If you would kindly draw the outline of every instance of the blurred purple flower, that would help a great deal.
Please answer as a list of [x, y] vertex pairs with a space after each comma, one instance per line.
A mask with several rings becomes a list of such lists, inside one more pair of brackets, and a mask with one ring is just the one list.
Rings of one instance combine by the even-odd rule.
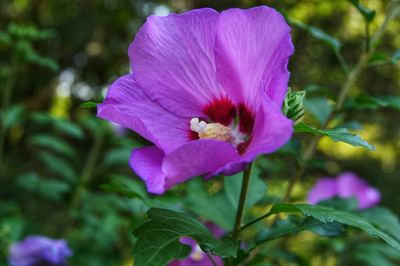
[[310, 191], [308, 195], [308, 202], [312, 204], [316, 204], [321, 201], [324, 200], [334, 197], [337, 195], [337, 189], [336, 180], [333, 178], [322, 178], [318, 180], [318, 181], [313, 187]]
[[72, 252], [67, 245], [66, 240], [55, 240], [42, 236], [29, 236], [22, 241], [18, 243], [13, 244], [10, 249], [9, 254], [9, 262], [10, 266], [37, 266], [41, 265], [52, 266], [62, 266], [66, 265], [66, 258], [72, 256]]
[[[202, 251], [200, 247], [196, 242], [196, 241], [191, 238], [187, 237], [180, 238], [181, 243], [191, 246], [192, 250], [188, 257], [182, 260], [176, 260], [168, 264], [168, 266], [213, 266], [212, 262], [207, 255], [207, 254]], [[214, 237], [219, 238], [223, 236], [224, 230], [212, 223], [206, 223], [206, 225], [213, 235]], [[218, 266], [224, 266], [222, 259], [220, 257], [211, 255], [213, 259]]]
[[359, 209], [363, 209], [372, 207], [376, 205], [380, 202], [381, 196], [379, 191], [375, 188], [370, 186], [363, 180], [352, 172], [346, 172], [341, 174], [335, 178], [323, 178], [318, 181], [310, 191], [308, 195], [308, 202], [312, 204], [316, 204], [321, 201], [329, 199], [336, 196], [342, 198], [348, 198], [353, 197], [357, 199]]
[[245, 10], [237, 9], [229, 9], [220, 13], [208, 8], [194, 10], [180, 14], [172, 14], [163, 17], [151, 16], [137, 34], [128, 51], [131, 63], [132, 73], [118, 79], [111, 86], [103, 103], [98, 106], [98, 116], [135, 131], [155, 145], [150, 147], [136, 149], [131, 153], [130, 164], [134, 171], [145, 181], [148, 191], [152, 193], [161, 194], [176, 184], [181, 183], [195, 176], [204, 175], [208, 178], [219, 174], [230, 175], [242, 170], [260, 154], [272, 153], [286, 143], [292, 135], [292, 122], [282, 114], [281, 109], [287, 89], [289, 74], [287, 68], [288, 60], [294, 49], [291, 40], [289, 27], [282, 16], [272, 8], [261, 6]]
[[361, 209], [373, 207], [379, 203], [381, 198], [380, 192], [375, 188], [370, 186], [363, 180], [359, 177], [353, 173], [349, 172], [345, 172], [337, 177], [337, 184], [338, 196], [343, 198], [350, 197], [355, 197], [358, 201], [358, 207]]

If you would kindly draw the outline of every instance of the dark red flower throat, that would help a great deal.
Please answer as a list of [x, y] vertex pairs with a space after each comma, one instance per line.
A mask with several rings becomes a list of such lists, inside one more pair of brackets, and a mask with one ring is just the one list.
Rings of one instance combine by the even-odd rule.
[[[239, 153], [243, 153], [249, 144], [254, 125], [255, 117], [252, 111], [243, 103], [236, 105], [227, 97], [223, 97], [219, 99], [216, 99], [208, 104], [203, 108], [204, 118], [199, 119], [208, 123], [218, 123], [226, 127], [231, 127], [233, 134], [240, 135], [243, 137], [243, 141], [237, 144], [236, 148], [238, 149]], [[190, 139], [193, 140], [200, 138], [198, 134], [192, 130], [190, 132]]]

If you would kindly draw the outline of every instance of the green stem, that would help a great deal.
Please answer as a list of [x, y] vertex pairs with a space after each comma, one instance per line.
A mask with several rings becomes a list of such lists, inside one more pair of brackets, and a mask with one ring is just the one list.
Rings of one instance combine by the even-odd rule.
[[392, 3], [389, 7], [389, 12], [384, 21], [380, 27], [372, 37], [369, 46], [369, 50], [361, 56], [356, 66], [352, 70], [349, 75], [342, 89], [339, 94], [337, 103], [336, 110], [340, 110], [342, 108], [349, 91], [357, 79], [362, 70], [367, 64], [370, 58], [374, 52], [377, 46], [377, 42], [379, 41], [383, 34], [386, 30], [390, 22], [398, 16], [400, 12], [400, 1], [397, 0], [392, 2]]
[[338, 60], [341, 67], [345, 73], [346, 74], [350, 73], [349, 72], [349, 68], [339, 49], [334, 49], [335, 56], [336, 56]]
[[266, 218], [267, 218], [273, 214], [270, 212], [267, 213], [257, 218], [242, 226], [240, 230], [241, 230], [241, 231], [254, 224]]
[[2, 119], [0, 129], [0, 169], [4, 169], [1, 164], [3, 163], [3, 157], [5, 141], [7, 129], [5, 127], [5, 116], [7, 109], [8, 109], [11, 102], [13, 90], [15, 84], [17, 73], [16, 73], [18, 65], [19, 57], [18, 52], [14, 51], [12, 55], [9, 74], [8, 77], [9, 77], [7, 81], [4, 89], [4, 93], [2, 103]]
[[81, 174], [80, 177], [79, 183], [74, 196], [72, 200], [72, 206], [78, 206], [80, 203], [86, 191], [86, 186], [95, 168], [95, 165], [99, 155], [100, 149], [102, 145], [104, 136], [104, 132], [100, 127], [99, 131], [95, 134], [93, 143], [86, 161]]
[[369, 24], [370, 26], [369, 22], [366, 22], [365, 25], [365, 30], [366, 38], [365, 36], [366, 42], [366, 51], [367, 53], [370, 49], [370, 29]]
[[243, 220], [243, 216], [246, 204], [247, 197], [251, 176], [252, 163], [250, 163], [243, 173], [243, 178], [238, 207], [236, 214], [235, 224], [233, 230], [232, 236], [234, 240], [238, 239], [241, 228], [242, 220]]

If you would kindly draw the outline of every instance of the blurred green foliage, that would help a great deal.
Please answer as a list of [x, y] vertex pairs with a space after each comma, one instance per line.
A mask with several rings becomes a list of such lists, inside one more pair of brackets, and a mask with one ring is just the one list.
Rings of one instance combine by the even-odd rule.
[[[7, 265], [5, 259], [9, 245], [29, 234], [40, 234], [67, 239], [74, 251], [70, 265], [103, 266], [132, 264], [133, 228], [145, 221], [145, 211], [154, 206], [188, 210], [229, 230], [232, 225], [239, 177], [216, 178], [211, 182], [204, 183], [196, 179], [171, 191], [161, 199], [147, 194], [142, 183], [135, 176], [126, 164], [132, 148], [146, 145], [145, 141], [133, 133], [121, 129], [95, 118], [95, 109], [78, 107], [84, 101], [100, 102], [111, 81], [129, 71], [127, 49], [136, 32], [148, 15], [182, 11], [207, 6], [220, 10], [233, 7], [245, 8], [265, 4], [280, 10], [293, 27], [292, 35], [296, 50], [290, 62], [291, 79], [290, 85], [294, 91], [306, 91], [303, 121], [323, 127], [333, 112], [332, 104], [342, 85], [346, 74], [369, 45], [367, 40], [383, 20], [389, 1], [271, 0], [193, 0], [161, 1], [129, 0], [55, 1], [0, 0], [0, 80], [1, 110], [0, 147], [0, 265]], [[377, 148], [375, 152], [354, 148], [344, 144], [339, 146], [324, 138], [319, 142], [317, 152], [305, 170], [305, 180], [295, 188], [294, 201], [302, 201], [313, 180], [322, 176], [335, 175], [344, 170], [357, 172], [383, 193], [383, 204], [400, 215], [400, 199], [397, 191], [400, 186], [400, 125], [399, 121], [400, 99], [400, 19], [392, 23], [380, 42], [367, 67], [350, 92], [350, 97], [344, 104], [344, 110], [331, 123], [331, 127], [364, 130], [363, 138]], [[253, 258], [253, 265], [345, 265], [398, 265], [399, 255], [383, 244], [365, 236], [351, 232], [346, 236], [341, 234], [343, 228], [332, 227], [315, 229], [319, 235], [340, 235], [333, 238], [317, 238], [308, 231], [281, 242], [269, 242], [260, 250], [260, 254], [268, 253], [270, 258], [267, 262], [258, 257]], [[301, 151], [311, 136], [300, 134], [275, 155], [258, 158], [252, 189], [250, 215], [254, 218], [265, 212], [266, 206], [280, 200], [301, 159]], [[368, 219], [379, 219], [373, 224], [388, 223], [393, 235], [399, 235], [400, 229], [397, 217], [386, 209], [373, 209], [362, 214]], [[279, 231], [309, 228], [309, 220], [294, 216], [282, 222]], [[254, 237], [255, 231], [250, 230], [245, 237]], [[266, 224], [257, 224], [256, 229], [262, 229]]]

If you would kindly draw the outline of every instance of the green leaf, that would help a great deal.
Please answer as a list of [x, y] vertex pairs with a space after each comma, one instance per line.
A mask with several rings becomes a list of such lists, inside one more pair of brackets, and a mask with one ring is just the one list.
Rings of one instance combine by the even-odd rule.
[[74, 137], [78, 139], [83, 139], [84, 137], [84, 132], [80, 126], [70, 121], [63, 119], [58, 118], [54, 118], [53, 123], [54, 127], [66, 134], [70, 136]]
[[328, 207], [316, 205], [298, 204], [274, 204], [270, 211], [270, 214], [275, 214], [283, 212], [286, 213], [301, 213], [306, 216], [312, 217], [324, 223], [328, 223], [337, 222], [360, 229], [364, 231], [372, 236], [378, 237], [397, 250], [400, 251], [400, 243], [395, 239], [384, 232], [380, 230], [374, 226], [366, 219], [358, 215], [348, 212], [338, 210]]
[[284, 101], [283, 108], [283, 113], [289, 118], [295, 121], [299, 120], [304, 114], [303, 100], [304, 100], [306, 93], [307, 92], [303, 91], [292, 92], [290, 88], [289, 88]]
[[204, 187], [204, 181], [199, 178], [190, 181], [187, 185], [188, 185], [188, 195], [187, 199], [190, 210], [207, 220], [212, 222], [225, 229], [232, 230], [236, 207], [234, 208], [231, 202], [227, 197], [225, 192], [221, 191], [213, 195], [209, 195], [206, 191]]
[[45, 40], [50, 38], [54, 36], [55, 32], [51, 30], [40, 30], [34, 25], [25, 25], [14, 23], [10, 23], [8, 26], [7, 31], [10, 35], [14, 36], [20, 39], [33, 40]]
[[54, 118], [52, 116], [45, 112], [32, 112], [30, 116], [31, 118], [34, 122], [42, 124], [49, 123], [53, 122]]
[[0, 42], [2, 42], [8, 45], [10, 45], [12, 41], [12, 40], [9, 34], [0, 31]]
[[375, 110], [381, 108], [389, 108], [394, 109], [400, 111], [400, 97], [398, 96], [371, 96], [364, 94], [362, 94], [350, 99], [348, 99], [345, 105], [345, 108], [350, 109], [358, 109], [362, 110], [366, 109], [371, 110]]
[[371, 56], [368, 61], [368, 65], [372, 66], [385, 64], [390, 63], [390, 57], [385, 53], [379, 51], [375, 51]]
[[366, 219], [371, 223], [375, 225], [380, 229], [392, 235], [398, 239], [400, 242], [400, 222], [398, 217], [390, 210], [386, 208], [382, 207], [377, 207], [373, 208], [367, 209], [360, 212], [360, 216], [364, 217]]
[[311, 97], [322, 96], [320, 97], [324, 96], [331, 99], [332, 97], [333, 99], [335, 95], [331, 92], [333, 91], [332, 89], [328, 87], [315, 84], [308, 84], [303, 87], [306, 92], [307, 96], [313, 96]]
[[236, 255], [237, 245], [227, 238], [221, 240], [215, 239], [205, 226], [195, 218], [189, 214], [165, 209], [152, 208], [147, 212], [149, 220], [135, 230], [134, 234], [138, 239], [134, 249], [135, 266], [162, 266], [167, 265], [170, 261], [187, 256], [192, 249], [188, 246], [183, 244], [178, 240], [182, 237], [190, 237], [196, 240], [197, 242], [204, 251], [209, 252], [222, 257], [233, 257]]
[[139, 192], [128, 188], [118, 181], [116, 180], [112, 180], [111, 182], [101, 185], [100, 188], [105, 191], [109, 192], [113, 192], [125, 197], [132, 198], [138, 198], [143, 200], [144, 198], [144, 196]]
[[361, 4], [359, 0], [348, 0], [361, 14], [364, 18], [367, 23], [369, 23], [374, 19], [376, 12], [373, 10], [368, 9], [368, 8]]
[[98, 103], [90, 101], [82, 103], [79, 105], [79, 107], [84, 108], [96, 108]]
[[373, 146], [359, 136], [355, 134], [349, 132], [347, 128], [337, 128], [322, 130], [316, 128], [301, 122], [302, 123], [299, 123], [294, 126], [295, 130], [295, 132], [300, 133], [306, 133], [319, 134], [324, 135], [330, 137], [333, 141], [337, 142], [340, 141], [340, 142], [344, 142], [353, 146], [357, 146], [366, 148], [371, 150], [375, 150], [374, 146]]
[[56, 201], [60, 201], [65, 193], [69, 192], [70, 188], [69, 184], [59, 180], [46, 178], [42, 177], [35, 173], [31, 172], [20, 175], [17, 179], [17, 184], [23, 189], [30, 192], [38, 195], [44, 198], [50, 199]]
[[306, 31], [312, 36], [316, 39], [320, 40], [328, 44], [333, 50], [338, 51], [341, 49], [341, 42], [337, 39], [331, 36], [320, 29], [292, 19], [288, 19], [289, 24]]
[[385, 107], [394, 109], [398, 111], [400, 111], [400, 96], [377, 96], [376, 98], [385, 103]]
[[104, 158], [103, 163], [106, 165], [111, 165], [123, 164], [127, 164], [127, 163], [132, 152], [132, 149], [130, 148], [115, 148], [117, 149], [113, 149], [107, 152]]
[[374, 243], [368, 242], [370, 243], [361, 243], [355, 246], [354, 255], [355, 259], [363, 263], [362, 265], [371, 266], [377, 266], [375, 265], [384, 266], [398, 266], [400, 262], [400, 253], [384, 244], [380, 243], [372, 242]]
[[[239, 173], [233, 176], [224, 177], [224, 189], [222, 189], [217, 193], [210, 195], [206, 190], [204, 186], [204, 181], [200, 179], [194, 179], [187, 184], [188, 192], [187, 203], [190, 209], [195, 213], [207, 220], [210, 221], [227, 230], [231, 230], [232, 229], [240, 193], [242, 178], [242, 174]], [[248, 196], [246, 204], [246, 208], [250, 208], [257, 202], [262, 199], [265, 195], [267, 187], [264, 181], [259, 176], [260, 170], [255, 167], [252, 176], [250, 184]]]
[[40, 160], [41, 160], [46, 168], [51, 172], [59, 176], [64, 178], [72, 183], [75, 183], [77, 179], [77, 175], [72, 165], [66, 160], [60, 157], [55, 155], [48, 152], [41, 152], [37, 155], [39, 159]]
[[79, 124], [73, 122], [62, 118], [55, 117], [47, 113], [43, 112], [35, 112], [31, 114], [31, 119], [37, 123], [44, 124], [50, 124], [54, 126], [54, 128], [55, 128], [68, 135], [75, 138], [79, 139], [83, 139], [85, 135], [84, 131], [82, 129]]
[[324, 125], [327, 121], [333, 110], [332, 106], [329, 102], [327, 98], [323, 97], [313, 97], [311, 98], [306, 98], [304, 102], [304, 106], [306, 111], [312, 115], [319, 123], [320, 125]]
[[285, 219], [287, 220], [282, 220], [278, 222], [275, 226], [270, 228], [266, 228], [260, 231], [256, 236], [255, 241], [256, 245], [279, 238], [289, 235], [295, 234], [303, 231], [308, 230], [316, 226], [321, 225], [321, 222], [314, 219], [308, 219], [304, 220], [300, 223], [292, 221], [289, 219]]
[[47, 134], [37, 134], [39, 135], [35, 135], [30, 138], [29, 142], [34, 145], [44, 147], [54, 151], [60, 154], [65, 155], [69, 157], [75, 157], [76, 153], [74, 150], [68, 143], [61, 139], [51, 135]]
[[[5, 259], [8, 253], [8, 248], [15, 242], [19, 241], [23, 235], [25, 226], [27, 222], [21, 215], [17, 216], [19, 208], [12, 213], [11, 212], [4, 216], [0, 220], [0, 262], [6, 262], [2, 260]], [[2, 266], [9, 265], [6, 263], [2, 264]], [[6, 203], [2, 202], [2, 205]]]
[[373, 110], [377, 109], [381, 107], [386, 107], [387, 103], [384, 101], [376, 97], [374, 97], [367, 95], [357, 95], [359, 96], [349, 99], [345, 104], [345, 108], [352, 109], [361, 109], [361, 110], [365, 109], [369, 109]]
[[336, 222], [331, 222], [333, 223], [329, 223], [317, 225], [309, 229], [312, 232], [318, 235], [326, 237], [331, 237], [341, 235], [345, 230], [345, 228], [343, 224]]
[[255, 241], [256, 245], [279, 238], [284, 237], [288, 235], [296, 234], [302, 231], [310, 231], [318, 235], [325, 236], [336, 236], [342, 234], [344, 231], [344, 226], [341, 224], [336, 222], [328, 223], [324, 223], [311, 217], [301, 218], [294, 216], [289, 216], [287, 219], [278, 221], [274, 226], [267, 228], [262, 229], [256, 236]]
[[396, 62], [400, 60], [400, 49], [398, 50], [393, 54], [392, 59], [391, 59], [393, 64], [394, 64], [398, 63]]
[[26, 41], [18, 41], [16, 48], [17, 48], [20, 54], [22, 59], [23, 59], [27, 62], [33, 63], [47, 68], [55, 72], [59, 70], [59, 66], [55, 60], [49, 57], [41, 56], [43, 55], [38, 54], [30, 43]]
[[391, 64], [396, 65], [397, 63], [400, 59], [400, 49], [395, 52], [394, 52], [392, 56], [390, 56], [384, 53], [380, 52], [375, 52], [371, 57], [368, 62], [368, 65], [371, 66], [378, 66], [382, 65]]
[[238, 247], [238, 243], [233, 239], [229, 236], [224, 236], [218, 240], [221, 242], [214, 248], [210, 249], [206, 246], [204, 246], [206, 252], [207, 251], [208, 251], [213, 254], [216, 255], [223, 257], [236, 257], [236, 252]]
[[2, 114], [2, 122], [5, 129], [9, 129], [10, 128], [16, 124], [21, 121], [21, 118], [24, 112], [25, 108], [25, 107], [21, 105], [13, 105], [7, 110], [3, 113]]

